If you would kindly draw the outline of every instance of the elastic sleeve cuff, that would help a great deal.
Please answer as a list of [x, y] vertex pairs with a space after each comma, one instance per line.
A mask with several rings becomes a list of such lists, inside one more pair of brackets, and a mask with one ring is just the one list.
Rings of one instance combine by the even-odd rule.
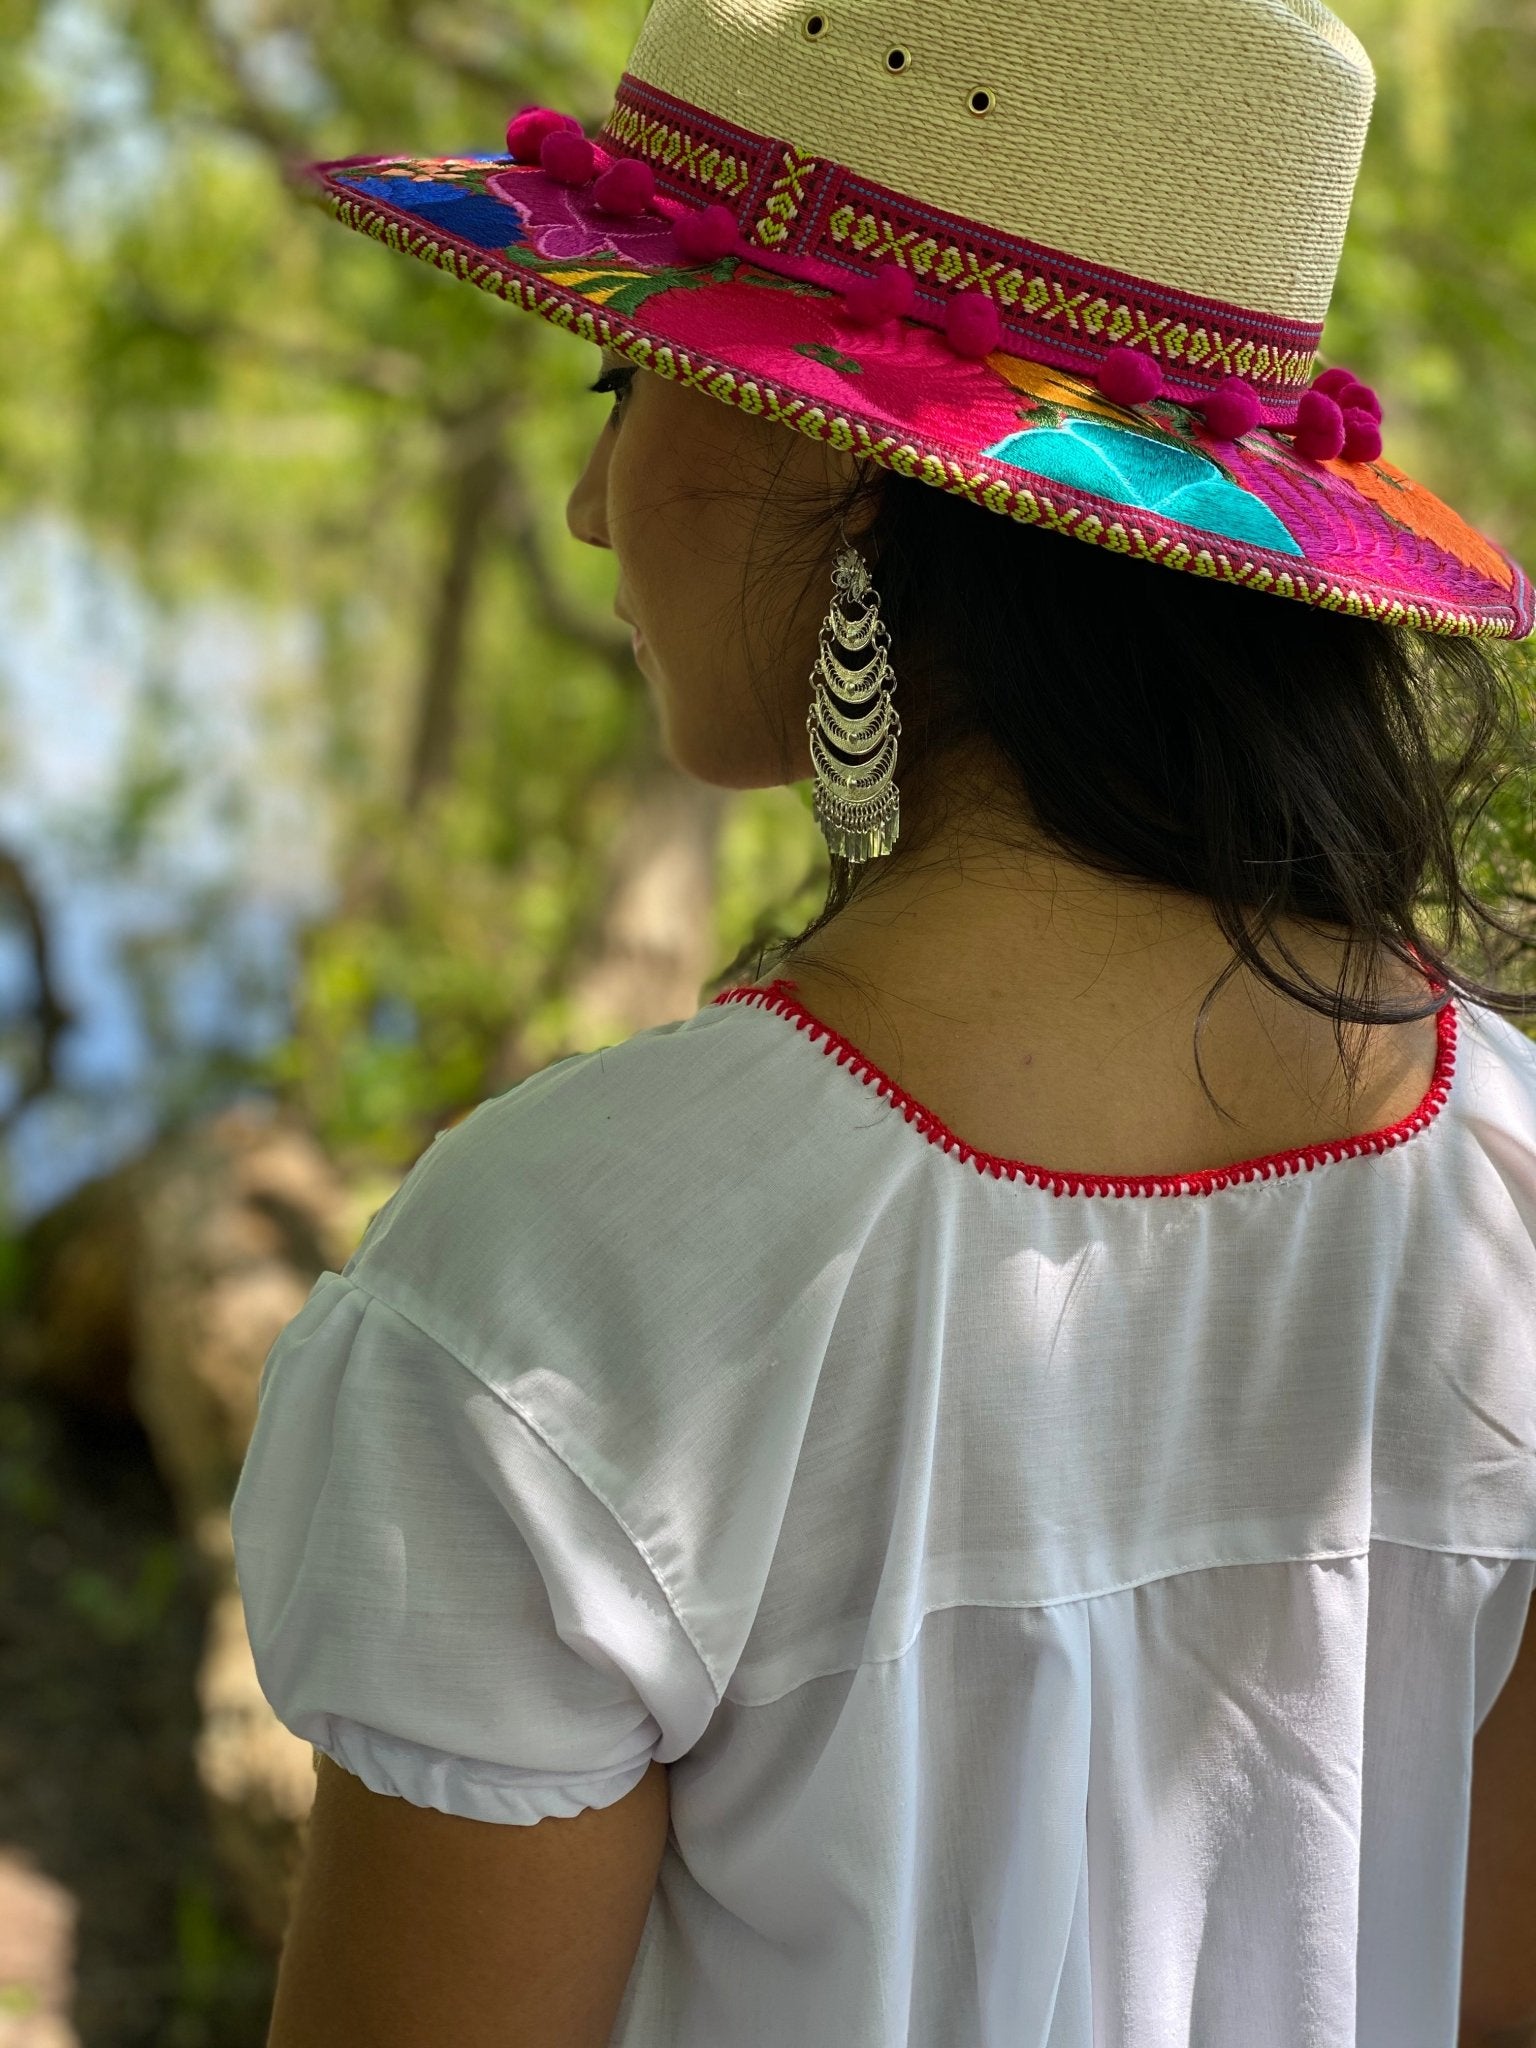
[[305, 1717], [305, 1728], [293, 1730], [376, 1793], [403, 1798], [407, 1803], [466, 1818], [520, 1826], [533, 1825], [547, 1817], [570, 1818], [589, 1808], [606, 1808], [625, 1796], [644, 1776], [654, 1758], [649, 1752], [622, 1768], [557, 1777], [531, 1770], [460, 1758], [382, 1732], [340, 1715], [316, 1714]]

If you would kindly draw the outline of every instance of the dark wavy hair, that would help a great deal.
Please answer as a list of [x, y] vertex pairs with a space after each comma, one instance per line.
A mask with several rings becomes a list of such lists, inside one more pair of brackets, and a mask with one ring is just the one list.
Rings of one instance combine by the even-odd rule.
[[[749, 657], [766, 713], [774, 703], [752, 651], [755, 616], [771, 659], [782, 662], [786, 592], [801, 569], [800, 600], [827, 575], [842, 529], [857, 537], [889, 627], [901, 722], [902, 832], [891, 855], [856, 867], [834, 854], [824, 906], [802, 930], [785, 937], [767, 917], [714, 985], [787, 964], [816, 932], [896, 870], [942, 857], [943, 820], [963, 802], [968, 833], [977, 827], [976, 786], [953, 774], [954, 762], [984, 758], [1009, 798], [987, 814], [986, 831], [1112, 876], [1205, 898], [1236, 955], [1212, 985], [1196, 1021], [1195, 1056], [1211, 1002], [1244, 963], [1276, 989], [1330, 1019], [1352, 1099], [1363, 1045], [1351, 1057], [1343, 1029], [1437, 1016], [1454, 993], [1519, 1021], [1536, 1013], [1536, 998], [1480, 982], [1456, 964], [1469, 923], [1480, 924], [1488, 972], [1501, 934], [1505, 959], [1536, 950], [1531, 930], [1505, 922], [1473, 893], [1465, 839], [1504, 782], [1535, 767], [1526, 666], [1506, 643], [1385, 625], [1163, 567], [993, 514], [939, 488], [865, 465], [833, 502], [784, 487], [782, 454], [767, 500], [783, 522], [758, 514], [742, 594]], [[1330, 989], [1297, 961], [1275, 927], [1281, 920], [1322, 926], [1344, 943], [1338, 984]], [[1385, 956], [1427, 973], [1446, 990], [1394, 1006], [1375, 995]], [[1297, 980], [1274, 967], [1261, 949], [1270, 938]], [[759, 538], [783, 525], [765, 571]]]

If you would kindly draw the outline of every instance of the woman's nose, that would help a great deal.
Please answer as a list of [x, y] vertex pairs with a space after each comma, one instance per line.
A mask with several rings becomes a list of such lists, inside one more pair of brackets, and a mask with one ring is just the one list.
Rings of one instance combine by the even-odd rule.
[[568, 527], [574, 538], [591, 545], [604, 548], [612, 547], [607, 532], [606, 509], [606, 456], [600, 442], [593, 450], [585, 469], [569, 495], [566, 511]]

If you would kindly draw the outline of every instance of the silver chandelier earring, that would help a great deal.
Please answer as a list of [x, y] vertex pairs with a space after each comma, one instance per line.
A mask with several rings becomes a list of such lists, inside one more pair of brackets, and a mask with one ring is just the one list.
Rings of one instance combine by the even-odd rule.
[[[845, 535], [832, 572], [834, 589], [829, 611], [820, 631], [813, 706], [806, 720], [815, 775], [813, 813], [831, 852], [856, 865], [890, 853], [899, 833], [899, 793], [893, 781], [901, 723], [890, 696], [896, 682], [889, 661], [890, 633], [881, 618], [866, 564]], [[856, 758], [850, 763], [833, 758], [827, 743]], [[859, 666], [849, 666], [840, 656], [863, 653]]]

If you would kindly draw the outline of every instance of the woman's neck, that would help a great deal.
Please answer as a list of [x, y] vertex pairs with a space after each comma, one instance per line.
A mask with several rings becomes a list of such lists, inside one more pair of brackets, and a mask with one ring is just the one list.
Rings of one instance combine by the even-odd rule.
[[[1102, 1010], [1133, 998], [1138, 1006], [1198, 1004], [1235, 952], [1208, 902], [1180, 891], [1121, 880], [1054, 857], [971, 847], [941, 867], [903, 871], [876, 880], [808, 942], [795, 959], [880, 978], [889, 993], [983, 997], [1020, 1009], [1075, 1007]], [[1346, 956], [1346, 932], [1292, 918], [1278, 926], [1278, 939], [1303, 970], [1330, 990], [1338, 984]], [[1252, 986], [1254, 1002], [1304, 1010], [1243, 965], [1217, 1001], [1230, 1010], [1232, 984]], [[1388, 956], [1380, 963], [1380, 990], [1415, 997], [1423, 981]], [[1298, 972], [1270, 936], [1263, 945], [1266, 959], [1293, 980]], [[1357, 944], [1350, 970], [1357, 975], [1364, 961]]]
[[[1193, 1033], [1204, 998], [1235, 954], [1207, 905], [1177, 892], [1144, 889], [1081, 870], [979, 856], [952, 872], [897, 876], [857, 899], [763, 979], [794, 979], [806, 1005], [972, 1143], [1000, 1155], [1101, 1172], [1184, 1170], [1379, 1128], [1416, 1108], [1432, 1077], [1438, 1047], [1434, 1020], [1348, 1030], [1345, 1043], [1360, 1054], [1352, 1092], [1329, 1018], [1285, 996], [1241, 962], [1210, 1005], [1195, 1067]], [[1280, 929], [1289, 951], [1326, 993], [1338, 985], [1345, 935], [1296, 923]], [[1380, 968], [1376, 996], [1402, 1004], [1424, 998], [1424, 979], [1388, 956]], [[1266, 940], [1264, 956], [1291, 979], [1297, 972]], [[1212, 1109], [1200, 1072], [1222, 1110]]]

